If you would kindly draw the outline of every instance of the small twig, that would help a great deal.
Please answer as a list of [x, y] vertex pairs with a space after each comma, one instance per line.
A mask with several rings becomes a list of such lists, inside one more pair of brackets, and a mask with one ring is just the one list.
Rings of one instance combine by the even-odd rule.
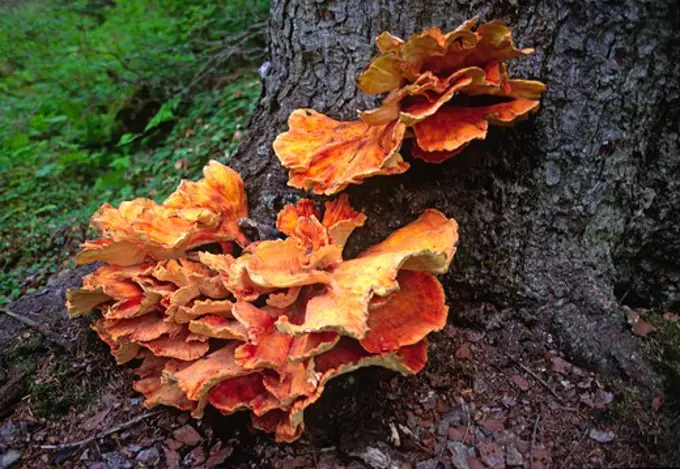
[[78, 448], [88, 444], [93, 441], [95, 441], [135, 425], [146, 419], [164, 412], [161, 410], [158, 411], [150, 412], [140, 415], [124, 423], [109, 429], [96, 435], [87, 438], [79, 441], [57, 445], [41, 445], [40, 448], [44, 450], [56, 450], [60, 451]]
[[558, 401], [563, 402], [562, 397], [557, 394], [548, 384], [533, 371], [528, 367], [515, 358], [506, 353], [507, 357], [535, 379], [538, 382], [552, 394]]
[[530, 469], [533, 469], [534, 465], [535, 445], [537, 433], [538, 428], [540, 420], [540, 412], [537, 416], [534, 426], [531, 443], [530, 456]]
[[68, 351], [71, 349], [71, 343], [66, 340], [61, 336], [43, 325], [29, 318], [17, 314], [7, 309], [0, 309], [0, 311], [29, 327], [35, 330], [51, 341]]
[[553, 395], [558, 401], [562, 402], [562, 398], [541, 378], [534, 372], [524, 364], [517, 362], [518, 366], [519, 366], [533, 377]]
[[465, 412], [466, 416], [466, 430], [463, 439], [463, 443], [465, 443], [469, 433], [470, 435], [471, 423], [472, 419], [467, 405], [465, 401], [463, 401], [463, 408]]
[[565, 458], [560, 466], [560, 469], [565, 468], [566, 464], [570, 459], [573, 454], [580, 445], [586, 436], [588, 432], [588, 429], [586, 428], [583, 433], [581, 437]]
[[412, 442], [422, 450], [430, 455], [435, 455], [434, 451], [426, 447], [422, 444], [411, 430], [406, 426], [402, 424], [398, 424], [399, 428], [401, 429], [404, 434], [410, 437]]
[[[263, 35], [265, 31], [266, 22], [262, 22], [257, 24], [255, 29], [248, 28], [242, 33], [219, 45], [228, 46], [220, 52], [214, 55], [207, 60], [195, 75], [187, 87], [183, 90], [181, 94], [185, 95], [191, 92], [209, 72], [213, 71], [221, 64], [231, 59], [231, 57], [240, 54], [246, 58], [250, 58], [247, 54], [251, 52], [256, 52], [260, 49], [251, 50], [244, 48], [245, 43], [250, 39], [259, 35]], [[221, 48], [219, 46], [215, 51]]]

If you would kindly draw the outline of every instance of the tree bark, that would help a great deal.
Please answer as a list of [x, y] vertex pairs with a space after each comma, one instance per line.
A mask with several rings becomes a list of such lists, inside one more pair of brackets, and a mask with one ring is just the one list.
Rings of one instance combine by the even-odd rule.
[[354, 81], [375, 51], [373, 38], [385, 29], [403, 38], [428, 26], [439, 26], [448, 31], [475, 14], [484, 20], [500, 18], [512, 27], [517, 45], [537, 48], [533, 56], [510, 63], [511, 75], [544, 81], [549, 86], [538, 115], [512, 128], [491, 128], [487, 140], [470, 145], [462, 154], [442, 165], [430, 165], [409, 159], [413, 167], [402, 176], [378, 177], [348, 189], [352, 204], [369, 216], [366, 227], [355, 234], [345, 254], [352, 255], [417, 217], [425, 208], [437, 208], [460, 223], [460, 245], [451, 270], [443, 279], [451, 306], [453, 321], [470, 321], [486, 327], [496, 321], [508, 328], [513, 320], [529, 321], [546, 330], [575, 363], [611, 372], [619, 371], [649, 384], [649, 369], [636, 351], [637, 338], [631, 335], [624, 319], [628, 307], [677, 309], [680, 305], [680, 193], [679, 120], [680, 33], [677, 4], [669, 0], [659, 2], [621, 1], [519, 1], [326, 0], [273, 0], [270, 21], [270, 61], [264, 69], [264, 91], [242, 146], [228, 163], [243, 175], [249, 195], [252, 219], [271, 224], [282, 206], [307, 195], [286, 186], [287, 176], [270, 147], [277, 134], [287, 129], [286, 120], [295, 108], [312, 108], [340, 119], [354, 119], [358, 110], [370, 108], [378, 101], [357, 91]]

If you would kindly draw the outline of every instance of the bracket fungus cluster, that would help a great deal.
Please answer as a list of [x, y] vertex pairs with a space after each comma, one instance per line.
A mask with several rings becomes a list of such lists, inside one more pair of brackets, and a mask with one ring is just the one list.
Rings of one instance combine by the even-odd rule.
[[411, 36], [405, 41], [384, 31], [376, 40], [380, 54], [372, 60], [358, 79], [358, 88], [366, 94], [387, 94], [378, 108], [361, 112], [358, 121], [341, 122], [309, 109], [297, 109], [289, 117], [289, 131], [280, 135], [274, 143], [274, 149], [282, 165], [289, 170], [289, 186], [331, 196], [350, 184], [360, 184], [364, 179], [377, 175], [401, 174], [410, 167], [399, 154], [403, 140], [412, 137], [411, 156], [432, 163], [441, 163], [458, 154], [472, 141], [485, 139], [489, 124], [509, 125], [537, 110], [545, 85], [538, 81], [510, 79], [505, 62], [533, 53], [533, 49], [517, 49], [512, 40], [510, 28], [498, 21], [479, 24], [475, 17], [447, 34], [437, 28], [432, 28]]
[[[238, 226], [248, 213], [243, 181], [236, 172], [216, 162], [209, 162], [199, 182], [184, 181], [163, 204], [140, 198], [113, 207], [107, 204], [95, 213], [91, 224], [103, 237], [85, 243], [77, 258], [78, 263], [104, 262], [96, 271], [84, 278], [83, 287], [67, 292], [67, 307], [72, 316], [86, 315], [95, 308], [101, 314], [92, 327], [109, 346], [118, 364], [137, 361], [135, 389], [144, 395], [147, 407], [163, 404], [189, 411], [198, 419], [209, 404], [226, 414], [241, 410], [251, 411], [253, 426], [274, 434], [278, 442], [292, 442], [302, 434], [304, 410], [318, 400], [330, 379], [361, 367], [377, 365], [408, 375], [421, 371], [427, 360], [427, 335], [444, 327], [448, 314], [443, 288], [435, 276], [447, 272], [458, 244], [457, 222], [432, 209], [352, 259], [343, 259], [343, 248], [353, 230], [364, 225], [367, 217], [351, 208], [346, 194], [326, 203], [322, 214], [311, 200], [303, 199], [280, 210], [275, 224], [284, 238], [250, 242]], [[379, 108], [362, 112], [355, 122], [339, 122], [312, 110], [298, 109], [290, 115], [289, 129], [272, 144], [281, 164], [290, 170], [289, 185], [319, 194], [332, 195], [371, 176], [404, 173], [409, 167], [399, 153], [404, 139], [412, 139], [412, 156], [438, 164], [457, 154], [474, 139], [484, 139], [489, 124], [509, 124], [536, 110], [545, 86], [537, 81], [510, 79], [505, 62], [533, 52], [514, 47], [509, 28], [498, 21], [480, 24], [474, 19], [445, 34], [433, 27], [404, 41], [385, 32], [376, 39], [381, 54], [372, 60], [357, 82], [364, 93], [386, 94]]]
[[185, 182], [162, 205], [142, 198], [122, 203], [117, 209], [106, 204], [94, 216], [91, 223], [103, 234], [101, 239], [85, 243], [77, 259], [81, 263], [100, 261], [106, 263], [84, 278], [83, 287], [67, 292], [67, 306], [72, 316], [86, 315], [94, 308], [101, 313], [92, 327], [109, 346], [118, 364], [137, 361], [135, 389], [145, 396], [145, 406], [166, 405], [189, 411], [198, 419], [209, 404], [226, 414], [249, 409], [255, 428], [274, 433], [278, 442], [292, 442], [302, 434], [304, 410], [319, 399], [328, 380], [361, 367], [378, 365], [406, 374], [415, 374], [425, 366], [427, 355], [426, 335], [445, 326], [448, 311], [442, 286], [434, 275], [447, 272], [457, 245], [457, 223], [435, 210], [427, 210], [417, 219], [351, 260], [342, 258], [343, 246], [354, 229], [363, 226], [367, 217], [351, 208], [346, 194], [326, 203], [323, 215], [307, 198], [282, 208], [275, 223], [286, 238], [249, 242], [239, 228], [238, 219], [247, 216], [246, 196], [239, 174], [213, 161], [205, 168], [203, 181]]

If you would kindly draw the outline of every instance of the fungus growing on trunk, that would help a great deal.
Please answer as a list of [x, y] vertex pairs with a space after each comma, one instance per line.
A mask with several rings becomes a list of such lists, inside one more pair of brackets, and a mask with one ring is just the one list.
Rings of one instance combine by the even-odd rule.
[[[441, 163], [461, 152], [472, 141], [486, 139], [488, 125], [510, 125], [538, 110], [540, 97], [546, 86], [538, 81], [509, 78], [505, 62], [532, 54], [533, 49], [516, 49], [509, 28], [498, 20], [478, 25], [475, 17], [447, 34], [437, 27], [413, 35], [405, 41], [384, 31], [376, 40], [380, 54], [371, 61], [357, 80], [357, 87], [366, 94], [388, 93], [379, 108], [359, 112], [360, 120], [342, 123], [309, 109], [298, 109], [290, 115], [288, 131], [280, 135], [272, 145], [282, 165], [289, 170], [289, 185], [319, 194], [333, 195], [352, 183], [357, 184], [374, 175], [398, 174], [409, 169], [399, 153], [403, 138], [415, 137], [411, 147], [411, 156], [432, 163]], [[407, 127], [413, 132], [404, 132]]]
[[[103, 229], [104, 241], [145, 254], [137, 257], [123, 253], [121, 259], [138, 259], [137, 265], [105, 265], [84, 278], [82, 289], [69, 290], [67, 304], [71, 316], [81, 316], [97, 308], [101, 316], [92, 327], [107, 344], [119, 364], [141, 359], [134, 388], [145, 396], [145, 406], [167, 405], [190, 411], [199, 419], [209, 403], [226, 415], [243, 409], [252, 412], [254, 426], [275, 433], [276, 441], [294, 441], [304, 430], [303, 411], [319, 399], [329, 379], [365, 366], [381, 366], [409, 375], [424, 368], [427, 354], [426, 335], [444, 327], [448, 310], [442, 287], [434, 275], [448, 271], [458, 241], [456, 222], [433, 209], [349, 261], [341, 256], [349, 235], [367, 221], [365, 215], [354, 210], [345, 195], [326, 203], [323, 215], [309, 199], [283, 207], [277, 218], [277, 227], [288, 238], [247, 243], [233, 221], [246, 211], [242, 183], [235, 173], [213, 162], [206, 169], [206, 180], [196, 183], [185, 182], [162, 206], [142, 199], [97, 212], [95, 225]], [[224, 253], [189, 251], [189, 247], [221, 242]], [[234, 257], [228, 244], [236, 241], [244, 247], [240, 256]], [[175, 214], [183, 221], [195, 216], [190, 223], [164, 224]], [[173, 232], [162, 232], [167, 225]]]
[[146, 259], [155, 260], [176, 258], [183, 255], [190, 249], [209, 243], [222, 243], [227, 252], [232, 241], [244, 246], [248, 242], [238, 226], [238, 220], [247, 216], [247, 202], [242, 180], [236, 172], [213, 160], [204, 169], [204, 179], [198, 182], [183, 181], [175, 192], [161, 204], [149, 199], [139, 198], [123, 203], [117, 208], [105, 203], [92, 217], [91, 226], [102, 234], [102, 238], [85, 243], [75, 259], [81, 264], [102, 261], [110, 264], [127, 266], [138, 264]]

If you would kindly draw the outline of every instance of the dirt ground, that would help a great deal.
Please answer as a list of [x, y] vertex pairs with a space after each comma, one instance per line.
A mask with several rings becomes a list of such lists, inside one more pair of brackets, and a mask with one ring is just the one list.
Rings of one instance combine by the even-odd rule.
[[[15, 402], [0, 411], [0, 468], [60, 467], [109, 469], [138, 467], [179, 468], [370, 468], [465, 469], [523, 467], [531, 469], [581, 467], [659, 467], [680, 466], [677, 444], [678, 417], [660, 391], [643, 390], [616, 377], [599, 375], [574, 365], [553, 346], [553, 338], [536, 323], [514, 319], [513, 313], [497, 313], [491, 305], [480, 305], [484, 313], [497, 315], [501, 321], [486, 321], [486, 327], [458, 328], [454, 305], [449, 325], [430, 339], [428, 367], [416, 377], [403, 377], [383, 369], [369, 368], [335, 379], [319, 402], [306, 412], [307, 431], [297, 443], [278, 445], [269, 436], [253, 430], [245, 413], [225, 417], [210, 411], [202, 421], [192, 420], [188, 414], [168, 409], [144, 410], [140, 396], [132, 390], [132, 370], [116, 366], [83, 320], [64, 321], [57, 287], [74, 279], [66, 275], [29, 303], [34, 312], [43, 302], [59, 314], [45, 323], [72, 343], [68, 351], [44, 339], [36, 331], [12, 324], [13, 341], [3, 340], [1, 348], [6, 357], [0, 370], [0, 403], [18, 369], [20, 354], [8, 354], [7, 350], [35, 350], [35, 364]], [[34, 391], [50, 381], [58, 392], [72, 394], [59, 416], [45, 416], [44, 396]], [[7, 331], [9, 319], [4, 317], [0, 327]], [[20, 347], [33, 343], [35, 348]]]

